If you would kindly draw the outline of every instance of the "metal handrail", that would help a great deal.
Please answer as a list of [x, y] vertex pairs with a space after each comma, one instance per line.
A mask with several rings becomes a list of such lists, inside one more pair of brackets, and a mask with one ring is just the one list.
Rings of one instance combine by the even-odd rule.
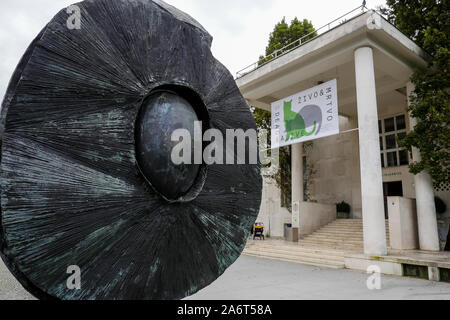
[[[315, 30], [287, 45], [277, 50], [254, 63], [241, 70], [236, 73], [236, 79], [240, 78], [272, 61], [272, 60], [288, 53], [292, 51], [314, 39], [320, 36], [319, 32], [327, 27], [329, 29], [326, 31], [332, 30], [331, 25], [337, 21], [340, 20], [354, 12], [360, 9], [364, 12], [365, 9], [369, 10], [364, 3], [363, 4], [336, 19], [321, 27]], [[261, 60], [267, 60], [265, 59], [269, 59], [269, 60], [261, 64], [260, 63]], [[316, 33], [317, 35], [309, 39], [307, 38]], [[295, 46], [289, 50], [288, 48], [292, 46]], [[308, 40], [304, 41], [306, 39]]]

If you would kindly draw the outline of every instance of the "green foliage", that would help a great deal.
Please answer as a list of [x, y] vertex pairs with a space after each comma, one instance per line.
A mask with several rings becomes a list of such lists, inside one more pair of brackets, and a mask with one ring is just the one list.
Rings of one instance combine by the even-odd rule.
[[336, 204], [336, 208], [338, 213], [350, 213], [351, 211], [351, 206], [347, 203], [344, 200], [343, 202]]
[[409, 149], [415, 147], [420, 150], [422, 161], [411, 164], [410, 169], [412, 173], [417, 174], [426, 170], [432, 177], [436, 185], [448, 182], [450, 178], [450, 84], [449, 69], [450, 53], [449, 49], [450, 23], [449, 14], [450, 2], [438, 0], [387, 0], [387, 8], [380, 9], [393, 24], [430, 54], [431, 58], [425, 70], [416, 70], [411, 80], [415, 86], [415, 91], [412, 98], [410, 110], [411, 114], [418, 122], [413, 131], [400, 141], [400, 145]]
[[252, 107], [251, 110], [255, 119], [256, 125], [257, 123], [258, 130], [260, 130], [264, 129], [269, 131], [270, 133], [271, 123], [271, 113], [268, 111], [261, 109]]
[[[259, 61], [259, 65], [263, 64], [282, 54], [287, 51], [294, 49], [296, 46], [300, 45], [300, 39], [303, 38], [301, 41], [303, 43], [316, 36], [318, 36], [311, 22], [306, 19], [300, 21], [296, 18], [293, 19], [289, 25], [286, 21], [284, 17], [280, 22], [276, 24], [273, 31], [270, 35], [268, 45], [265, 51], [266, 59], [264, 56], [260, 56]], [[273, 56], [268, 56], [278, 50], [282, 50]]]
[[443, 214], [447, 211], [447, 207], [445, 203], [441, 198], [437, 197], [435, 197], [436, 211], [439, 214]]
[[292, 189], [291, 180], [291, 148], [289, 145], [288, 147], [280, 148], [279, 171], [273, 177], [283, 196], [285, 200], [285, 204], [288, 210], [291, 210]]
[[[293, 19], [290, 24], [286, 23], [285, 17], [280, 22], [275, 25], [274, 30], [270, 35], [265, 54], [267, 56], [280, 49], [292, 43], [293, 44], [282, 50], [277, 56], [282, 53], [291, 49], [300, 44], [299, 39], [305, 36], [307, 36], [301, 41], [304, 42], [316, 36], [317, 35], [311, 22], [305, 19], [301, 21], [296, 18]], [[281, 190], [283, 196], [287, 199], [288, 209], [290, 209], [291, 189], [291, 156], [290, 147], [280, 148], [280, 168], [277, 174], [273, 177], [277, 185]], [[265, 129], [270, 132], [271, 124], [271, 112], [252, 107], [251, 109], [255, 118], [258, 130]], [[268, 57], [260, 56], [259, 65], [260, 65], [265, 63], [276, 57], [274, 56]], [[270, 142], [270, 136], [268, 138]]]
[[[291, 203], [291, 160], [290, 147], [284, 147], [279, 149], [279, 163], [280, 167], [277, 173], [273, 177], [273, 178], [277, 185], [281, 190], [281, 192], [285, 198], [288, 209], [290, 209]], [[271, 126], [271, 113], [265, 110], [251, 107], [251, 110], [255, 119], [258, 129], [258, 131], [263, 129], [268, 131], [269, 133], [268, 137], [269, 145], [271, 140], [270, 134]]]

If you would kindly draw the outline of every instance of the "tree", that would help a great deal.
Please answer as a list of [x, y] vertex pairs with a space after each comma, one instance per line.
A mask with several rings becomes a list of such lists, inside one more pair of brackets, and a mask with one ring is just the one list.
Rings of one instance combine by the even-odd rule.
[[[311, 22], [305, 19], [302, 22], [295, 18], [288, 25], [286, 22], [284, 17], [280, 22], [276, 24], [272, 33], [270, 34], [268, 44], [265, 51], [265, 57], [260, 55], [259, 61], [259, 65], [263, 64], [284, 53], [315, 37], [317, 34]], [[272, 55], [275, 51], [277, 54]]]
[[429, 172], [436, 186], [450, 181], [450, 87], [449, 66], [450, 56], [449, 47], [450, 25], [449, 12], [450, 2], [445, 0], [387, 0], [387, 7], [380, 9], [387, 19], [425, 50], [431, 57], [426, 70], [415, 70], [411, 80], [415, 87], [411, 105], [409, 111], [413, 117], [417, 119], [417, 123], [412, 132], [403, 139], [399, 141], [400, 145], [410, 150], [414, 147], [419, 149], [421, 154], [421, 161], [410, 164], [410, 170], [414, 175], [424, 171]]
[[[265, 51], [266, 56], [260, 56], [258, 64], [261, 65], [266, 63], [289, 50], [293, 49], [301, 43], [304, 43], [317, 35], [311, 22], [305, 19], [301, 21], [296, 18], [294, 18], [289, 25], [284, 18], [276, 24], [272, 33], [270, 34], [268, 44]], [[280, 189], [285, 199], [287, 199], [286, 204], [290, 210], [291, 188], [291, 158], [290, 147], [280, 148], [280, 168], [273, 178], [277, 185]], [[271, 112], [256, 108], [251, 108], [257, 124], [258, 130], [266, 129], [270, 132], [271, 126]], [[271, 55], [278, 50], [277, 54]]]

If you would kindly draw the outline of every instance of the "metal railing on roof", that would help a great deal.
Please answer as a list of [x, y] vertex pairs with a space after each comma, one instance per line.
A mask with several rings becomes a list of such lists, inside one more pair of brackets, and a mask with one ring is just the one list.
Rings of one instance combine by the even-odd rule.
[[[348, 16], [354, 13], [355, 11], [360, 10], [364, 13], [364, 12], [369, 9], [365, 6], [365, 2], [364, 4], [356, 8], [323, 26], [302, 37], [287, 45], [260, 59], [256, 62], [237, 72], [236, 79], [240, 78], [253, 71], [263, 66], [277, 58], [282, 56], [302, 46], [318, 37], [324, 33], [338, 26], [347, 21]], [[356, 15], [352, 15], [351, 18], [358, 16]], [[316, 36], [310, 37], [315, 34]]]

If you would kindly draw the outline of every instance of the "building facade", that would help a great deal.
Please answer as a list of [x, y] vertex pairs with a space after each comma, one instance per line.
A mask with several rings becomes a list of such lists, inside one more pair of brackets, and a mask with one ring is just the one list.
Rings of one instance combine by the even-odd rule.
[[[292, 146], [292, 203], [310, 202], [331, 205], [344, 201], [351, 205], [351, 218], [364, 220], [364, 252], [371, 255], [385, 255], [387, 251], [385, 221], [389, 216], [390, 197], [413, 199], [415, 205], [414, 212], [418, 226], [419, 250], [440, 251], [439, 235], [446, 237], [443, 230], [449, 227], [445, 222], [450, 215], [449, 210], [438, 218], [433, 197], [438, 195], [450, 208], [450, 193], [447, 185], [437, 191], [426, 172], [415, 176], [409, 173], [408, 165], [412, 161], [420, 160], [420, 153], [414, 149], [412, 155], [398, 146], [397, 139], [405, 135], [413, 128], [415, 121], [408, 115], [409, 96], [414, 89], [409, 80], [415, 67], [426, 67], [427, 54], [412, 41], [374, 11], [367, 11], [330, 30], [265, 64], [238, 77], [237, 82], [242, 93], [250, 105], [270, 111], [273, 102], [328, 81], [337, 79], [339, 108], [340, 134], [316, 140], [311, 143], [300, 143]], [[264, 223], [271, 237], [284, 238], [292, 224], [292, 215], [286, 207], [284, 198], [271, 177], [266, 177], [263, 192], [263, 202], [258, 220]], [[303, 212], [302, 216], [314, 217], [314, 212]]]

